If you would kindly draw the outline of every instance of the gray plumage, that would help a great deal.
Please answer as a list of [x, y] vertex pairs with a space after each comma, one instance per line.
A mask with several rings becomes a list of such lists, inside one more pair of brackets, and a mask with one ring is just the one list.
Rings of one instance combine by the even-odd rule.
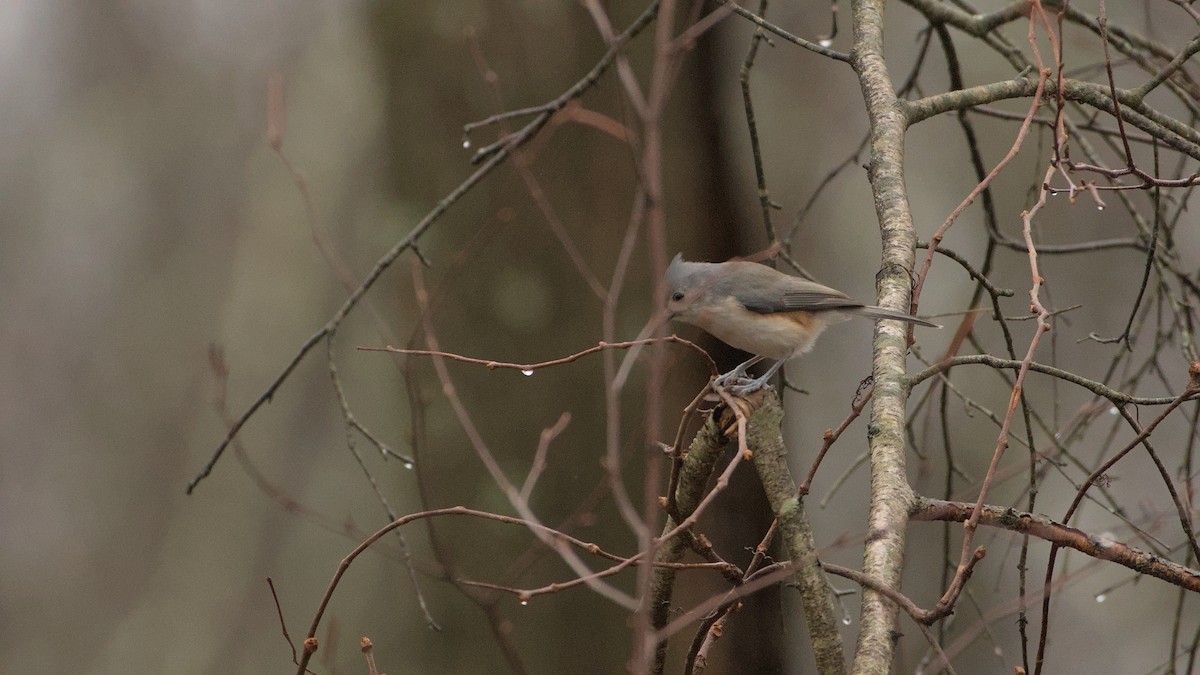
[[810, 281], [788, 275], [762, 264], [745, 261], [718, 263], [696, 263], [684, 261], [678, 254], [667, 269], [666, 281], [670, 291], [667, 307], [673, 318], [699, 326], [733, 347], [752, 353], [755, 357], [719, 379], [721, 383], [741, 377], [749, 366], [765, 357], [779, 360], [765, 375], [738, 389], [742, 393], [760, 388], [784, 361], [807, 352], [819, 334], [830, 324], [854, 315], [877, 319], [888, 319], [941, 328], [938, 325], [901, 312], [863, 304], [832, 288]]
[[678, 253], [668, 268], [666, 277], [672, 296], [682, 293], [685, 297], [702, 292], [711, 297], [730, 296], [748, 310], [761, 314], [781, 312], [803, 311], [816, 313], [833, 310], [880, 319], [892, 319], [940, 329], [937, 324], [900, 312], [858, 302], [836, 289], [780, 272], [763, 264], [746, 261], [733, 261], [722, 263], [686, 262]]

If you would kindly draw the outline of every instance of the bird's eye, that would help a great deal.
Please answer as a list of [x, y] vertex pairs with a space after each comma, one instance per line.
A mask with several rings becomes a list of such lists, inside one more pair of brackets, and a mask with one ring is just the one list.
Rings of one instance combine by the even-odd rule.
[[681, 292], [674, 292], [671, 297], [672, 301], [678, 302], [684, 300], [684, 294]]

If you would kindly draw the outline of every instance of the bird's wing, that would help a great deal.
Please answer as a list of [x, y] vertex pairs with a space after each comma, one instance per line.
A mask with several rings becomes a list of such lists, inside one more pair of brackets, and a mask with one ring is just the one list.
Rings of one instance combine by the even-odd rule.
[[798, 280], [800, 284], [784, 293], [783, 304], [786, 310], [792, 311], [796, 310], [811, 311], [852, 308], [862, 307], [862, 303], [854, 300], [837, 290], [804, 280]]
[[797, 311], [821, 311], [862, 307], [861, 303], [830, 287], [788, 275], [762, 265], [754, 264], [754, 268], [746, 268], [740, 276], [738, 286], [730, 292], [746, 309], [761, 314]]

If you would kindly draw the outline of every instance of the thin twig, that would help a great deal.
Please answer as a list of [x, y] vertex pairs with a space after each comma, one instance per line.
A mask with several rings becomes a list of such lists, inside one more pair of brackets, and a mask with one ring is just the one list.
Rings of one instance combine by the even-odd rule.
[[676, 335], [670, 335], [663, 338], [648, 338], [615, 343], [599, 342], [596, 346], [585, 349], [567, 356], [542, 362], [528, 363], [516, 363], [469, 357], [446, 351], [395, 348], [389, 345], [381, 348], [357, 347], [361, 351], [378, 352], [435, 357], [483, 366], [490, 370], [503, 369], [517, 370], [528, 377], [538, 370], [570, 363], [592, 354], [610, 349], [629, 349], [635, 347], [666, 342], [682, 345], [695, 351], [706, 359], [713, 374], [719, 374], [715, 363], [703, 349], [694, 343]]

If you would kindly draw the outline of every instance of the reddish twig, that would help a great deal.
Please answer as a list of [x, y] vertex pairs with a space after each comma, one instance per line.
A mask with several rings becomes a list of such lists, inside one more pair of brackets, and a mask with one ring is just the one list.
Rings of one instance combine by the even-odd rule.
[[[721, 636], [730, 616], [742, 606], [740, 600], [719, 607], [703, 621], [694, 639], [686, 660], [684, 670], [684, 675], [701, 675], [707, 664], [707, 654], [713, 645]], [[779, 522], [776, 517], [756, 548], [751, 561], [743, 575], [736, 585], [741, 585], [750, 579], [759, 569], [763, 562], [767, 558], [766, 554], [775, 536]]]
[[677, 490], [680, 472], [683, 464], [683, 445], [687, 426], [702, 402], [712, 389], [713, 377], [708, 382], [685, 408], [679, 424], [674, 442], [670, 450], [672, 465], [669, 477], [665, 511], [678, 523]]
[[[939, 657], [939, 665], [948, 671], [954, 673], [948, 657], [927, 627], [935, 619], [931, 611], [922, 609], [906, 596], [898, 591], [866, 574], [852, 569], [829, 563], [823, 563], [822, 567], [826, 572], [849, 579], [860, 585], [880, 593], [896, 604], [907, 613], [921, 631], [930, 646]], [[980, 552], [976, 556], [981, 560], [984, 554]]]
[[[1018, 371], [990, 464], [977, 498], [975, 513], [965, 522], [961, 553], [954, 577], [931, 611], [940, 617], [951, 613], [958, 597], [976, 565], [984, 555], [984, 547], [975, 548], [973, 541], [984, 502], [994, 479], [1001, 459], [1008, 446], [1008, 438], [1013, 418], [1020, 401], [1025, 378], [1042, 335], [1050, 330], [1049, 318], [1050, 312], [1040, 303], [1039, 290], [1044, 281], [1038, 269], [1037, 254], [1032, 235], [1032, 218], [1045, 205], [1048, 193], [1048, 182], [1057, 169], [1053, 164], [1046, 170], [1035, 205], [1022, 213], [1023, 231], [1032, 281], [1030, 292], [1031, 310], [1038, 315], [1038, 321], [1025, 356]], [[1034, 28], [1036, 22], [1031, 15], [1028, 37], [1041, 73], [1047, 72], [1036, 44]], [[1045, 24], [1052, 43], [1056, 42], [1041, 7], [1037, 2], [1035, 11]]]
[[553, 426], [542, 430], [539, 439], [539, 443], [530, 469], [519, 493], [522, 499], [528, 500], [536, 483], [547, 463], [546, 459], [550, 443], [565, 430], [571, 419], [570, 412], [564, 412]]
[[524, 520], [539, 526], [530, 530], [557, 552], [566, 564], [582, 578], [587, 579], [589, 587], [608, 599], [627, 608], [634, 608], [638, 602], [629, 595], [594, 578], [592, 572], [572, 550], [560, 546], [553, 539], [546, 536], [539, 527], [544, 527], [502, 469], [477, 428], [459, 397], [445, 365], [445, 359], [440, 351], [429, 313], [429, 295], [424, 283], [424, 277], [419, 265], [412, 265], [412, 274], [417, 303], [420, 308], [425, 338], [434, 353], [433, 366], [442, 387], [442, 391], [473, 448], [494, 482], [499, 487], [515, 510]]
[[915, 314], [918, 310], [921, 293], [928, 273], [931, 267], [936, 250], [946, 233], [958, 218], [992, 182], [1017, 154], [1024, 142], [1032, 123], [1035, 112], [1042, 104], [1042, 95], [1050, 72], [1042, 68], [1038, 74], [1037, 86], [1029, 108], [1007, 153], [959, 204], [939, 227], [931, 238], [927, 253], [919, 271], [911, 299], [911, 313]]
[[655, 642], [666, 639], [683, 629], [687, 625], [720, 607], [736, 601], [779, 582], [794, 574], [794, 564], [790, 561], [771, 564], [761, 569], [749, 578], [745, 584], [733, 588], [722, 594], [709, 598], [686, 612], [676, 617], [669, 623], [654, 634]]
[[870, 377], [862, 382], [851, 406], [851, 411], [838, 427], [834, 430], [827, 429], [823, 435], [823, 444], [812, 464], [804, 481], [798, 488], [798, 492], [802, 497], [808, 494], [811, 488], [811, 484], [819, 467], [828, 451], [850, 425], [860, 416], [866, 405], [871, 399], [874, 393], [874, 387], [869, 384]]
[[[1118, 453], [1092, 472], [1080, 488], [1064, 516], [1063, 522], [1068, 523], [1082, 502], [1087, 490], [1093, 485], [1117, 462], [1140, 444], [1142, 440], [1148, 437], [1158, 425], [1163, 420], [1189, 397], [1195, 395], [1200, 388], [1196, 383], [1196, 375], [1193, 374], [1189, 389], [1182, 394]], [[1035, 673], [1040, 673], [1044, 662], [1048, 633], [1049, 614], [1052, 596], [1049, 590], [1053, 581], [1055, 564], [1060, 545], [1056, 544], [1051, 547], [1048, 560], [1044, 586], [1046, 591], [1043, 597], [1041, 627], [1035, 667]]]
[[[300, 665], [295, 647], [290, 637], [286, 624], [279, 599], [271, 577], [267, 577], [266, 580], [270, 589], [279, 621], [282, 633], [289, 646], [292, 656], [292, 663], [298, 666]], [[315, 675], [312, 670], [306, 670], [306, 672]]]
[[695, 343], [675, 335], [670, 335], [662, 338], [648, 338], [615, 343], [601, 342], [594, 346], [564, 357], [536, 363], [516, 363], [469, 357], [454, 353], [436, 350], [406, 349], [397, 348], [389, 345], [384, 347], [357, 347], [358, 351], [379, 352], [444, 358], [460, 362], [484, 366], [490, 370], [503, 369], [517, 370], [528, 376], [537, 370], [570, 363], [589, 355], [609, 349], [628, 349], [639, 346], [663, 343], [675, 343], [689, 348], [704, 356], [714, 376], [718, 372], [715, 363], [707, 353]]
[[[319, 644], [315, 634], [335, 592], [346, 572], [358, 557], [391, 531], [415, 521], [442, 516], [467, 516], [527, 527], [533, 532], [552, 541], [577, 547], [599, 556], [621, 561], [618, 565], [587, 576], [591, 577], [606, 576], [632, 565], [639, 564], [645, 553], [625, 558], [604, 551], [594, 544], [586, 542], [528, 519], [499, 514], [457, 506], [410, 514], [394, 520], [365, 539], [340, 562], [323, 596], [310, 626], [297, 675], [304, 673], [312, 654], [316, 652]], [[718, 569], [721, 565], [708, 563], [676, 564], [680, 569]], [[585, 582], [580, 579], [548, 587], [529, 592], [530, 595], [557, 590], [567, 586]], [[488, 585], [491, 589], [502, 587]]]

